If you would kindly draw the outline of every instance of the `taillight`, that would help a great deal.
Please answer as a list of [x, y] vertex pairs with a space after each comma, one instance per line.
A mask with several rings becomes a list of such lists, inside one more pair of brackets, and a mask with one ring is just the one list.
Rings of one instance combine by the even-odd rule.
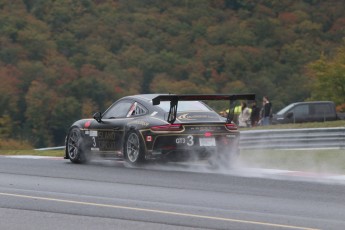
[[230, 123], [229, 123], [225, 124], [225, 125], [228, 130], [237, 130], [238, 129], [236, 125], [237, 124]]
[[183, 128], [181, 124], [168, 124], [166, 125], [156, 126], [152, 126], [151, 129], [153, 131], [179, 131], [183, 130]]
[[207, 132], [203, 135], [206, 137], [211, 137], [212, 135], [212, 133], [211, 132]]

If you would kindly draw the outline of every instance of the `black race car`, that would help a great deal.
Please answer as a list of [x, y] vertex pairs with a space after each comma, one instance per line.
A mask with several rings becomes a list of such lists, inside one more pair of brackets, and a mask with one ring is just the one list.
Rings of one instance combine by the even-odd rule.
[[167, 94], [163, 95], [153, 94], [143, 94], [141, 95], [127, 96], [120, 99], [113, 104], [103, 113], [97, 112], [92, 119], [83, 119], [75, 122], [70, 128], [66, 138], [65, 158], [75, 163], [83, 163], [88, 161], [95, 155], [106, 157], [125, 159], [129, 163], [133, 165], [142, 163], [149, 160], [156, 160], [181, 161], [206, 159], [213, 164], [230, 164], [239, 155], [239, 132], [236, 125], [232, 122], [230, 114], [225, 119], [201, 101], [212, 100], [228, 100], [230, 105], [236, 100], [254, 100], [256, 96], [252, 94], [238, 95], [181, 95]]

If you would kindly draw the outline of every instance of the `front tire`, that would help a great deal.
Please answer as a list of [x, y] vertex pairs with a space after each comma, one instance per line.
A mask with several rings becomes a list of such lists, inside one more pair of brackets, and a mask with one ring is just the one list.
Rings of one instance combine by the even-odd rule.
[[71, 129], [68, 136], [66, 144], [67, 155], [71, 162], [76, 163], [84, 163], [88, 161], [88, 159], [85, 152], [85, 148], [83, 148], [83, 137], [81, 132], [79, 128], [75, 127]]
[[136, 131], [131, 131], [127, 134], [124, 146], [124, 157], [127, 162], [131, 165], [137, 165], [144, 162], [145, 160], [144, 144]]

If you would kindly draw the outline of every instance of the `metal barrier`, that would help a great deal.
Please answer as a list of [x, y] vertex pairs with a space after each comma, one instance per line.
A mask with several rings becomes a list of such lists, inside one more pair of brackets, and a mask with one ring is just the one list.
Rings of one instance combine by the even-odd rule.
[[43, 148], [33, 149], [36, 150], [40, 151], [53, 150], [62, 150], [66, 147], [64, 146], [59, 146], [55, 147], [49, 147]]
[[[261, 130], [251, 130], [241, 131], [240, 140], [240, 149], [255, 149], [259, 148], [264, 149], [280, 149], [303, 148], [345, 148], [345, 127], [338, 127], [336, 128], [330, 128], [296, 129], [283, 129]], [[55, 147], [35, 149], [36, 150], [61, 150], [65, 148], [65, 146], [58, 146], [60, 147]]]
[[345, 148], [345, 127], [339, 127], [335, 128], [320, 128], [300, 129], [258, 130], [253, 130], [241, 131], [240, 142], [240, 149], [255, 149], [259, 148], [264, 149], [274, 149], [309, 148]]

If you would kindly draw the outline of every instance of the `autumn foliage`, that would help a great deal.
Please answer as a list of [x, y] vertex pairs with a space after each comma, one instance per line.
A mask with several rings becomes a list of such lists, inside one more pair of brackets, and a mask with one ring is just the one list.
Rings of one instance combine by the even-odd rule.
[[[344, 46], [343, 39], [345, 35], [344, 4], [341, 0], [327, 1], [315, 0], [287, 1], [265, 0], [254, 1], [234, 0], [174, 0], [168, 1], [152, 0], [148, 1], [136, 0], [85, 0], [81, 1], [65, 0], [46, 0], [42, 1], [24, 0], [2, 0], [0, 6], [0, 137], [27, 140], [36, 147], [62, 145], [68, 128], [74, 120], [90, 116], [97, 111], [102, 111], [113, 102], [124, 95], [144, 93], [256, 93], [258, 98], [269, 94], [275, 111], [292, 102], [313, 99], [334, 99], [339, 107], [345, 100], [325, 91], [336, 86], [334, 92], [344, 92], [339, 84], [343, 84], [340, 66], [331, 71], [334, 65], [344, 65], [343, 58], [340, 64], [336, 59], [339, 47]], [[333, 79], [338, 85], [332, 84]]]

